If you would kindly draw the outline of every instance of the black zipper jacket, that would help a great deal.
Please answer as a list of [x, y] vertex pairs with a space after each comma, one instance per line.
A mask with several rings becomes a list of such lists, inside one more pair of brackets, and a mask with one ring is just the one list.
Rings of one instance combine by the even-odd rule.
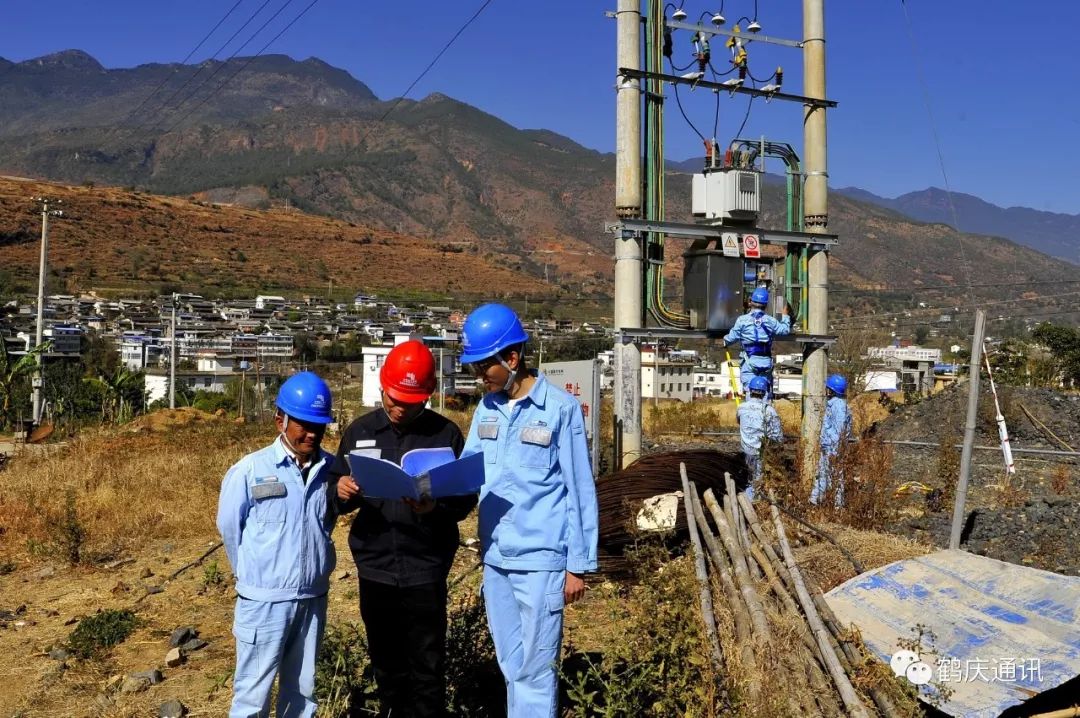
[[342, 514], [358, 510], [350, 528], [349, 545], [360, 577], [371, 581], [404, 587], [445, 581], [458, 546], [459, 534], [457, 523], [468, 515], [477, 504], [477, 495], [438, 499], [435, 509], [426, 514], [417, 514], [402, 501], [358, 497], [346, 502], [337, 501], [337, 484], [340, 477], [351, 474], [346, 457], [355, 448], [378, 448], [383, 458], [400, 464], [401, 456], [412, 449], [450, 447], [459, 456], [465, 440], [456, 425], [438, 413], [427, 409], [408, 425], [399, 429], [392, 425], [385, 411], [381, 407], [351, 422], [345, 431], [329, 474], [328, 489], [332, 505]]

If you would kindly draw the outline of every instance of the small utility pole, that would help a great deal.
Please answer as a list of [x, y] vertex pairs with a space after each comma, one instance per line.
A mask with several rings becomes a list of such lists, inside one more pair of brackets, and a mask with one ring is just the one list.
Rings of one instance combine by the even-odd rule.
[[445, 374], [444, 363], [444, 347], [440, 346], [439, 351], [439, 358], [438, 377], [440, 401], [439, 406], [440, 412], [445, 411], [445, 397], [444, 378]]
[[970, 476], [971, 461], [977, 417], [981, 356], [985, 326], [985, 314], [980, 308], [976, 313], [969, 369], [968, 403], [958, 485], [956, 489], [949, 547], [951, 549], [959, 549], [965, 509], [966, 494]]
[[177, 339], [176, 333], [177, 325], [177, 296], [174, 292], [172, 296], [171, 307], [171, 325], [170, 368], [169, 391], [169, 409], [175, 409], [175, 385], [176, 381]]
[[[826, 233], [828, 224], [826, 111], [824, 107], [806, 105], [804, 111], [804, 143], [806, 176], [804, 194], [804, 220], [807, 233]], [[818, 464], [821, 426], [825, 403], [825, 384], [828, 357], [824, 345], [807, 345], [803, 368], [805, 391], [804, 395], [802, 428], [803, 444], [803, 482], [811, 483]], [[825, 68], [824, 0], [803, 0], [804, 66], [804, 96], [821, 100], [826, 98]], [[808, 300], [807, 333], [814, 335], [825, 335], [828, 331], [828, 254], [820, 247], [810, 247], [808, 263]]]
[[43, 342], [45, 289], [47, 273], [48, 238], [48, 224], [49, 216], [62, 216], [62, 211], [49, 209], [49, 203], [60, 204], [59, 200], [53, 201], [42, 197], [38, 197], [34, 199], [41, 204], [41, 229], [39, 273], [36, 314], [36, 339], [35, 343], [37, 368], [32, 379], [33, 395], [33, 425], [40, 425], [42, 419], [43, 407], [42, 395], [43, 385], [43, 367], [44, 357], [41, 348]]

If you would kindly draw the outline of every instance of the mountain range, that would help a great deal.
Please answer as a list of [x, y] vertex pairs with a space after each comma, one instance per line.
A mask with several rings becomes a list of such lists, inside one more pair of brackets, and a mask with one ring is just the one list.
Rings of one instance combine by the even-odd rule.
[[889, 199], [858, 188], [847, 187], [835, 191], [851, 198], [896, 210], [904, 215], [921, 221], [947, 224], [965, 232], [1000, 236], [1058, 258], [1080, 265], [1080, 215], [1048, 212], [1025, 207], [1002, 208], [969, 194], [953, 192], [934, 187]]
[[[205, 62], [198, 65], [152, 64], [126, 69], [107, 69], [86, 53], [71, 50], [19, 63], [0, 60], [0, 174], [47, 179], [90, 188], [108, 185], [134, 192], [176, 196], [200, 203], [235, 204], [266, 212], [286, 207], [350, 226], [467, 250], [469, 256], [576, 295], [611, 296], [613, 274], [612, 237], [603, 232], [603, 222], [613, 220], [614, 159], [547, 130], [518, 129], [479, 109], [437, 93], [420, 100], [380, 100], [360, 80], [315, 58], [299, 61], [281, 55]], [[882, 201], [848, 192], [830, 194], [830, 229], [842, 237], [832, 256], [830, 281], [848, 287], [866, 310], [917, 292], [931, 299], [998, 297], [1002, 292], [967, 284], [1032, 282], [1014, 293], [1049, 294], [1054, 281], [1078, 281], [1080, 268], [1050, 257], [1046, 246], [1025, 246], [994, 236], [961, 236], [936, 218], [914, 219]], [[689, 165], [670, 168], [667, 183], [667, 219], [689, 222]], [[139, 224], [159, 222], [151, 216], [128, 221], [115, 214], [95, 235], [97, 240], [140, 247]], [[3, 238], [31, 232], [34, 216], [9, 213], [0, 206], [0, 259], [15, 263]], [[762, 226], [782, 226], [783, 189], [767, 182]], [[666, 271], [677, 294], [682, 244], [669, 240]], [[184, 242], [213, 250], [223, 236], [189, 227]], [[490, 289], [488, 272], [473, 276], [458, 276], [459, 292]], [[335, 282], [350, 281], [349, 264], [336, 254], [326, 262]], [[247, 253], [242, 234], [230, 236], [230, 246]], [[204, 272], [225, 270], [208, 262]], [[251, 236], [252, 252], [264, 245]], [[368, 277], [381, 268], [368, 264]], [[152, 261], [159, 249], [147, 246]], [[89, 211], [83, 221], [98, 222]]]

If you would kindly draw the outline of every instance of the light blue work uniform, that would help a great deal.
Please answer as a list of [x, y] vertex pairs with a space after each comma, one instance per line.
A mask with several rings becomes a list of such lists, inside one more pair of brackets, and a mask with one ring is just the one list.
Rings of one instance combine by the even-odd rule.
[[[834, 473], [831, 467], [832, 457], [836, 456], [842, 443], [853, 439], [852, 418], [846, 401], [843, 397], [833, 396], [827, 400], [822, 426], [820, 442], [821, 453], [817, 477], [810, 496], [810, 502], [816, 505], [822, 498]], [[834, 474], [837, 481], [835, 504], [839, 506], [843, 504], [843, 474], [838, 470]]]
[[280, 674], [276, 716], [291, 718], [314, 716], [317, 706], [314, 694], [315, 662], [325, 626], [327, 593], [336, 558], [331, 536], [334, 517], [327, 509], [326, 477], [334, 456], [322, 450], [302, 472], [279, 438], [270, 446], [245, 456], [227, 472], [222, 485], [216, 522], [236, 579], [237, 599], [233, 627], [237, 655], [230, 718], [263, 718], [270, 715], [270, 696], [274, 678]]
[[750, 474], [750, 481], [746, 489], [747, 498], [754, 499], [754, 486], [760, 483], [762, 473], [761, 448], [763, 437], [767, 437], [773, 441], [782, 441], [783, 437], [780, 419], [774, 407], [762, 398], [752, 396], [740, 404], [737, 410], [737, 415], [740, 432], [740, 442]]
[[555, 717], [557, 706], [557, 670], [562, 636], [565, 572], [582, 573], [597, 569], [598, 511], [582, 410], [574, 398], [539, 374], [527, 395], [513, 403], [503, 391], [486, 394], [474, 415], [462, 455], [483, 452], [485, 461], [485, 482], [480, 493], [479, 530], [484, 566], [484, 594], [487, 614], [499, 664], [507, 684], [507, 718]]
[[739, 316], [732, 328], [724, 338], [725, 347], [737, 342], [741, 344], [740, 380], [745, 394], [750, 380], [757, 374], [769, 378], [770, 386], [768, 397], [772, 395], [772, 342], [774, 337], [791, 334], [790, 318], [785, 314], [780, 321], [760, 309], [754, 309], [746, 314]]

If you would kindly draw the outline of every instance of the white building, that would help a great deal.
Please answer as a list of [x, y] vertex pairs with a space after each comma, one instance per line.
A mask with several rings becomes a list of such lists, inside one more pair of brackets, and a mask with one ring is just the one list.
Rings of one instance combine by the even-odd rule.
[[725, 362], [718, 367], [694, 367], [693, 372], [693, 393], [696, 398], [715, 397], [730, 398], [734, 393], [741, 390], [741, 384], [738, 378], [739, 372], [737, 365], [729, 370]]
[[693, 396], [694, 368], [692, 363], [687, 361], [673, 361], [664, 354], [658, 354], [655, 346], [644, 345], [641, 351], [641, 395], [643, 402], [647, 399], [655, 400], [660, 399], [690, 402]]
[[167, 349], [162, 343], [160, 338], [138, 333], [125, 332], [119, 342], [119, 351], [121, 355], [121, 360], [125, 367], [132, 371], [139, 371], [162, 364], [162, 358], [167, 356]]
[[267, 309], [274, 309], [285, 305], [286, 301], [284, 297], [275, 295], [258, 295], [255, 300], [255, 308], [260, 310]]
[[406, 333], [395, 333], [393, 343], [376, 346], [366, 346], [362, 348], [362, 406], [379, 406], [381, 402], [379, 372], [387, 355], [393, 347], [410, 339], [410, 335]]

